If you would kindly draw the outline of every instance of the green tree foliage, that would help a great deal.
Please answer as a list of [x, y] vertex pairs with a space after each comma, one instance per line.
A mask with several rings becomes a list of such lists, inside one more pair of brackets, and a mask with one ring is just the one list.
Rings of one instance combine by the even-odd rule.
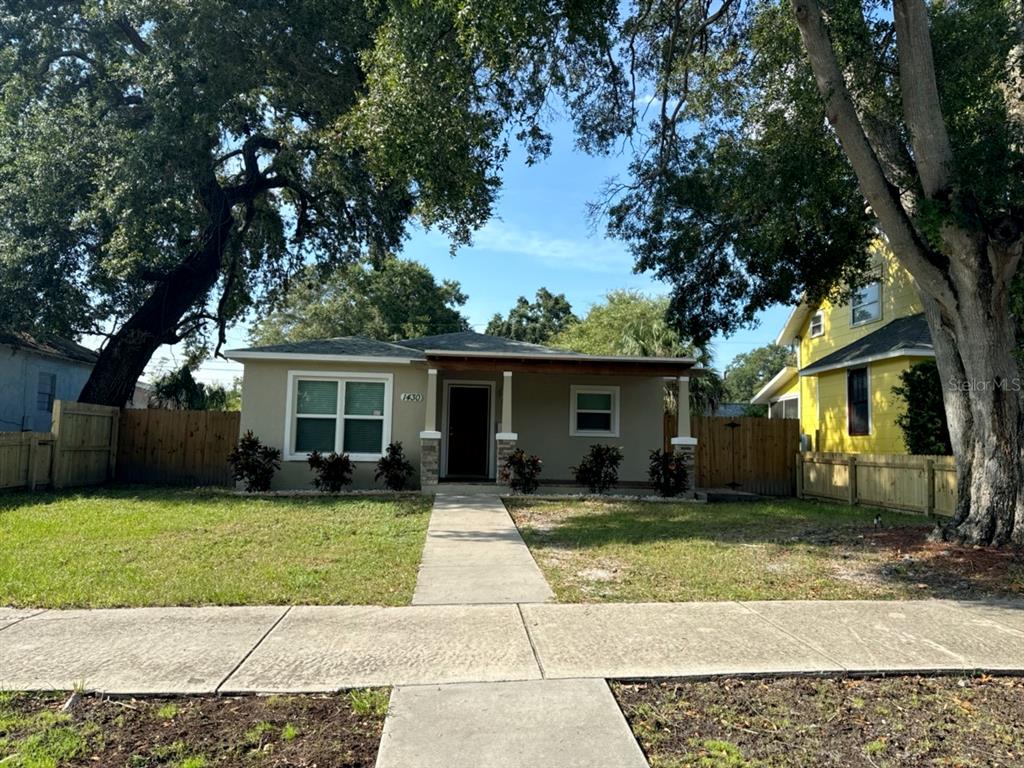
[[151, 405], [162, 408], [197, 410], [238, 411], [241, 407], [241, 397], [240, 382], [236, 379], [230, 389], [218, 384], [206, 384], [196, 381], [193, 375], [193, 365], [187, 364], [177, 369], [169, 371], [152, 381], [150, 399]]
[[900, 374], [900, 383], [893, 388], [893, 393], [903, 401], [905, 409], [895, 420], [902, 431], [907, 453], [919, 455], [948, 455], [952, 453], [952, 448], [942, 394], [942, 385], [935, 360], [928, 360], [911, 366]]
[[564, 294], [554, 294], [542, 287], [536, 293], [535, 302], [530, 302], [521, 295], [506, 317], [495, 313], [485, 330], [488, 334], [530, 343], [541, 344], [547, 343], [552, 337], [578, 322], [577, 316], [573, 314], [571, 305]]
[[291, 282], [288, 290], [275, 309], [257, 322], [250, 332], [252, 343], [260, 345], [344, 336], [359, 336], [388, 341], [469, 329], [468, 321], [458, 310], [467, 300], [458, 283], [453, 281], [437, 282], [427, 268], [418, 262], [389, 257], [376, 264], [358, 263], [329, 271], [326, 275], [316, 266], [308, 267]]
[[[698, 346], [683, 340], [665, 317], [670, 303], [668, 297], [649, 297], [637, 291], [617, 290], [607, 294], [603, 303], [593, 305], [583, 319], [550, 338], [549, 343], [553, 346], [596, 355], [618, 355], [644, 357], [694, 357], [700, 367], [706, 368], [704, 373], [691, 379], [690, 384], [691, 409], [697, 414], [710, 413], [724, 400], [725, 392], [721, 377], [712, 368], [713, 352], [708, 345]], [[666, 406], [671, 410], [675, 409], [674, 388], [668, 387]]]
[[736, 356], [725, 369], [724, 380], [726, 396], [730, 402], [748, 403], [761, 388], [784, 367], [796, 365], [795, 353], [788, 348], [775, 344], [770, 344]]
[[[81, 397], [92, 402], [123, 403], [158, 346], [183, 340], [204, 341], [204, 332], [235, 322], [310, 259], [336, 264], [396, 250], [412, 217], [462, 243], [490, 214], [512, 125], [535, 157], [548, 149], [538, 122], [551, 72], [523, 69], [526, 50], [550, 61], [575, 24], [576, 38], [603, 34], [555, 8], [460, 8], [455, 4], [384, 4], [354, 0], [299, 0], [290, 3], [147, 0], [48, 3], [16, 0], [0, 11], [0, 324], [72, 334], [97, 329], [114, 330]], [[502, 49], [483, 61], [478, 40], [500, 38]]]

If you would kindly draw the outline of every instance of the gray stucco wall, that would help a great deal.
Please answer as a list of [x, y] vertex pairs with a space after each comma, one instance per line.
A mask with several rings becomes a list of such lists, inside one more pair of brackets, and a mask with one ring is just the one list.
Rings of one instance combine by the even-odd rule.
[[[618, 445], [625, 454], [619, 472], [619, 480], [629, 482], [648, 482], [649, 451], [661, 447], [663, 441], [664, 385], [662, 379], [630, 376], [554, 376], [535, 374], [518, 374], [513, 376], [513, 399], [512, 431], [518, 434], [518, 446], [540, 457], [544, 463], [541, 477], [543, 481], [572, 481], [571, 466], [578, 463], [590, 446], [595, 443]], [[572, 385], [618, 386], [620, 390], [620, 428], [618, 437], [572, 436], [570, 432], [570, 389]]]
[[[591, 444], [598, 442], [619, 445], [625, 453], [619, 479], [630, 482], [647, 482], [648, 451], [662, 446], [663, 383], [660, 378], [531, 374], [514, 373], [512, 380], [512, 431], [519, 434], [518, 445], [544, 460], [544, 481], [567, 481], [572, 478], [570, 467], [577, 463]], [[418, 469], [420, 456], [420, 435], [425, 423], [427, 364], [394, 365], [261, 361], [245, 361], [241, 431], [251, 429], [266, 444], [283, 449], [288, 371], [393, 373], [391, 441], [401, 441], [410, 460]], [[575, 385], [619, 386], [620, 390], [619, 437], [570, 436], [570, 386]], [[441, 370], [438, 379], [437, 430], [444, 431], [445, 384], [454, 381], [493, 381], [495, 396], [492, 431], [497, 432], [501, 417], [502, 373], [448, 372]], [[277, 488], [310, 488], [312, 475], [304, 461], [284, 461], [273, 485]], [[374, 462], [358, 462], [353, 488], [374, 488]], [[402, 392], [424, 395], [422, 402], [401, 401]]]
[[[426, 367], [421, 365], [376, 365], [337, 363], [258, 361], [246, 361], [242, 387], [242, 411], [240, 428], [243, 433], [250, 429], [267, 445], [278, 447], [286, 454], [284, 439], [288, 371], [379, 373], [393, 373], [391, 434], [385, 436], [385, 442], [400, 441], [408, 458], [417, 469], [419, 465], [419, 434], [423, 429], [425, 411]], [[310, 488], [313, 475], [305, 461], [285, 461], [273, 482], [273, 488], [285, 489]], [[353, 478], [353, 488], [374, 488], [375, 462], [357, 462]], [[400, 398], [402, 393], [417, 393], [424, 396], [424, 402], [403, 402]], [[418, 485], [418, 476], [412, 480]]]
[[39, 355], [23, 349], [0, 345], [0, 431], [28, 431], [49, 432], [51, 427], [51, 413], [37, 408], [37, 397], [40, 373], [47, 373], [56, 375], [55, 399], [76, 401], [91, 372], [92, 366], [86, 363], [79, 363], [43, 355]]

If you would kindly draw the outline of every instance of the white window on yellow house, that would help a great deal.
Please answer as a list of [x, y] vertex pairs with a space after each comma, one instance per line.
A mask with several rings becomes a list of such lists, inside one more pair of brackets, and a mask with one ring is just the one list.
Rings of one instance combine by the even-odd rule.
[[881, 303], [881, 281], [879, 276], [873, 281], [866, 284], [855, 291], [852, 297], [852, 317], [851, 321], [854, 326], [879, 320], [882, 314]]
[[847, 394], [848, 432], [849, 436], [865, 436], [870, 434], [870, 390], [867, 367], [847, 370]]
[[809, 334], [811, 338], [821, 337], [824, 333], [824, 315], [823, 311], [819, 310], [812, 317], [810, 323]]

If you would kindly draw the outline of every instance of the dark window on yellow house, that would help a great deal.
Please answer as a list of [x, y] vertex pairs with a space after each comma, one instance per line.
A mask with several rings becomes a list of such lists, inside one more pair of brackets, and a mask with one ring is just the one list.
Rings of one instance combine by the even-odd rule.
[[869, 393], [867, 368], [848, 370], [847, 392], [848, 396], [848, 431], [851, 436], [858, 435], [870, 435]]

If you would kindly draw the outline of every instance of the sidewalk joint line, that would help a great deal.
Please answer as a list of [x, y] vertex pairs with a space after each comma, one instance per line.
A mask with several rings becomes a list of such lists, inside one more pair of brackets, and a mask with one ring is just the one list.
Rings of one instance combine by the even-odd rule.
[[520, 616], [521, 621], [529, 643], [536, 663], [542, 679], [547, 679], [543, 663], [541, 659], [523, 612], [522, 604], [516, 602], [516, 607]]
[[35, 618], [45, 613], [50, 609], [40, 609], [35, 612], [15, 620], [7, 624], [0, 628], [0, 632], [1, 632], [19, 624], [29, 619]]
[[746, 603], [741, 601], [734, 601], [740, 606], [760, 619], [769, 625], [775, 628], [791, 639], [839, 667], [846, 674], [850, 674], [851, 670], [847, 666], [823, 651], [819, 650], [802, 638], [798, 637], [781, 626]]
[[214, 689], [214, 693], [219, 695], [221, 689], [227, 682], [232, 677], [260, 646], [264, 641], [278, 626], [290, 612], [293, 606], [289, 604], [284, 611], [263, 634], [252, 647], [246, 652], [242, 658], [228, 673], [218, 684]]

